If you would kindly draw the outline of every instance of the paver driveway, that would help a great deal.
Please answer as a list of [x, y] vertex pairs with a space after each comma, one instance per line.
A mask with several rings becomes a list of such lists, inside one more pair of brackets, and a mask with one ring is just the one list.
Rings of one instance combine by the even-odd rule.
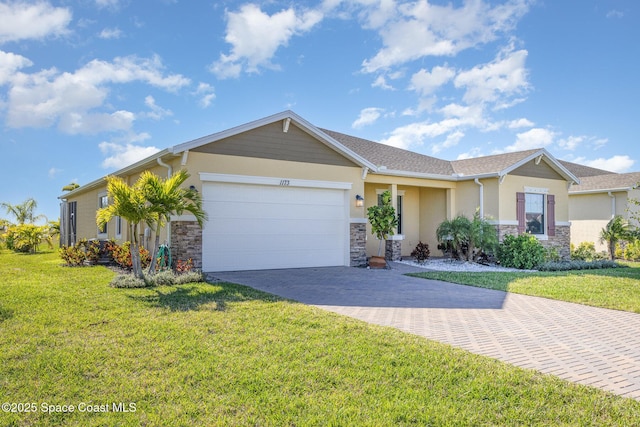
[[640, 315], [546, 299], [404, 276], [402, 273], [419, 270], [400, 264], [394, 264], [391, 270], [372, 270], [342, 267], [213, 273], [213, 278], [241, 284], [375, 324], [392, 327], [507, 362], [520, 367], [533, 369], [571, 381], [600, 388], [623, 396], [640, 400]]

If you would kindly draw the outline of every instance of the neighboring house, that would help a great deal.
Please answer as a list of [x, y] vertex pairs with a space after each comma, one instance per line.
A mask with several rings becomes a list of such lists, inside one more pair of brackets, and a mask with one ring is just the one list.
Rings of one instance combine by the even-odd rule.
[[[290, 110], [252, 122], [165, 149], [114, 174], [133, 184], [144, 169], [165, 177], [178, 169], [185, 169], [192, 175], [186, 185], [193, 186], [201, 193], [208, 220], [201, 231], [194, 219], [187, 216], [173, 218], [163, 239], [169, 242], [175, 259], [192, 258], [196, 266], [208, 271], [325, 266], [365, 266], [369, 256], [377, 252], [378, 243], [367, 226], [366, 209], [378, 202], [378, 195], [389, 189], [399, 218], [398, 232], [387, 245], [391, 259], [409, 255], [419, 241], [429, 244], [433, 255], [437, 254], [436, 228], [444, 220], [462, 214], [471, 217], [477, 210], [495, 224], [501, 238], [506, 234], [531, 232], [547, 247], [556, 247], [563, 257], [569, 257], [570, 228], [568, 187], [579, 179], [544, 149], [534, 150], [456, 161], [447, 161], [316, 127]], [[96, 227], [95, 214], [97, 209], [109, 203], [103, 178], [61, 195], [62, 242], [68, 244], [79, 238], [130, 240], [122, 220], [113, 220], [101, 231]], [[146, 245], [152, 237], [145, 233]]]
[[620, 215], [627, 219], [634, 225], [639, 225], [630, 217], [639, 211], [636, 204], [630, 202], [630, 200], [640, 200], [640, 190], [636, 189], [640, 179], [640, 172], [626, 173], [617, 173], [570, 164], [565, 162], [567, 169], [572, 170], [580, 180], [580, 184], [572, 186], [569, 191], [569, 216], [571, 224], [571, 242], [576, 246], [583, 242], [594, 242], [597, 251], [607, 251], [607, 245], [599, 240], [600, 232], [615, 215]]

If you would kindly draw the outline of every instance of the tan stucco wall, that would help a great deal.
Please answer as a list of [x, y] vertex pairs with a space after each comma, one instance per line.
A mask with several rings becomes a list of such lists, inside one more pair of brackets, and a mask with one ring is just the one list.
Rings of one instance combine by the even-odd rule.
[[599, 239], [600, 232], [607, 224], [608, 220], [571, 220], [571, 243], [576, 246], [583, 242], [591, 242], [595, 244], [596, 251], [607, 251], [608, 249], [606, 244], [600, 242]]
[[432, 256], [441, 256], [442, 254], [437, 248], [438, 242], [436, 236], [436, 229], [446, 218], [447, 209], [446, 208], [446, 190], [440, 189], [420, 188], [420, 229], [419, 240], [428, 244]]
[[[569, 203], [569, 216], [572, 221], [605, 220], [605, 222], [611, 219], [614, 214], [612, 207], [612, 200], [607, 193], [597, 193], [595, 194], [589, 194], [571, 195]], [[615, 214], [620, 214], [624, 213], [624, 209], [619, 202], [619, 199], [615, 193], [615, 206]]]

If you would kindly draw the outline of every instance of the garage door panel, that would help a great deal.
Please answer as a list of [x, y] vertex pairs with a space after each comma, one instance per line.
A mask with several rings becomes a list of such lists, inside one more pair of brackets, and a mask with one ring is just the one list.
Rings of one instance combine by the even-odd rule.
[[348, 222], [344, 190], [330, 189], [285, 187], [222, 183], [204, 183], [203, 188], [203, 204], [209, 218], [203, 231], [203, 269], [210, 271], [285, 268], [344, 265], [348, 249]]

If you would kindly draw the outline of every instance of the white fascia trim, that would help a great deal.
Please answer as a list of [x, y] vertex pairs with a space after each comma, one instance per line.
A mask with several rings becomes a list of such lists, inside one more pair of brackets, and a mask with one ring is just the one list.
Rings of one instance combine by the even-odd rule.
[[519, 224], [517, 220], [489, 220], [488, 222], [492, 225], [515, 225], [515, 226], [519, 225]]
[[555, 224], [557, 226], [570, 226], [572, 225], [570, 221], [556, 221]]
[[367, 218], [350, 218], [349, 222], [353, 224], [367, 224], [368, 222]]
[[588, 194], [606, 193], [611, 192], [625, 192], [629, 191], [633, 189], [632, 187], [623, 187], [621, 188], [600, 189], [588, 190], [569, 191], [569, 196], [575, 195]]
[[394, 241], [401, 241], [405, 239], [405, 236], [401, 234], [394, 234], [396, 235], [387, 236], [389, 237], [385, 240]]
[[206, 182], [232, 183], [258, 185], [292, 187], [333, 189], [348, 190], [352, 189], [352, 183], [348, 182], [327, 181], [286, 178], [258, 176], [223, 174], [200, 172], [199, 174], [201, 181]]

